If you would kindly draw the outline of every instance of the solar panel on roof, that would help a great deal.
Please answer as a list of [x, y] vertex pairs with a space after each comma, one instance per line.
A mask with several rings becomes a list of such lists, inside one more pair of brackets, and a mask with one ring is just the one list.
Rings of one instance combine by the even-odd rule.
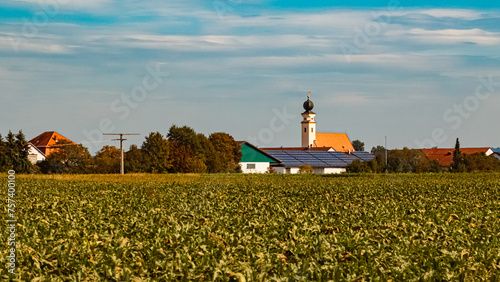
[[320, 156], [326, 155], [330, 155], [329, 152], [311, 152], [311, 155]]
[[354, 155], [363, 161], [369, 161], [373, 159], [374, 159], [374, 157], [371, 153], [365, 152], [353, 152], [353, 156]]
[[288, 166], [293, 167], [298, 166], [296, 167], [304, 165], [303, 163], [299, 162], [295, 163], [283, 163], [284, 166]]
[[328, 164], [328, 167], [345, 167], [348, 165], [345, 163], [341, 164]]
[[345, 155], [344, 159], [345, 158], [352, 159], [357, 159], [357, 157], [352, 155]]
[[329, 155], [326, 155], [322, 156], [318, 156], [318, 158], [331, 158], [338, 159], [338, 157], [337, 156]]
[[314, 166], [326, 166], [327, 164], [323, 162], [311, 162], [305, 161], [307, 162], [303, 162], [306, 163], [307, 165]]
[[339, 160], [329, 160], [325, 162], [329, 163], [345, 163], [345, 161]]
[[325, 156], [323, 157], [318, 157], [321, 159], [340, 159], [334, 156]]

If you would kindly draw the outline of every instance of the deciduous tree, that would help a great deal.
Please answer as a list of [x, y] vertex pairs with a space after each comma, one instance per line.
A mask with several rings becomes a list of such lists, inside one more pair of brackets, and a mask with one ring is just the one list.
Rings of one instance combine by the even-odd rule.
[[125, 165], [124, 163], [126, 173], [133, 173], [146, 172], [147, 170], [144, 164], [143, 150], [139, 149], [136, 145], [131, 145], [129, 150], [125, 154]]
[[118, 173], [120, 172], [120, 159], [121, 155], [120, 150], [113, 146], [104, 146], [96, 155], [93, 159], [94, 169], [95, 173], [103, 174]]
[[56, 152], [51, 153], [40, 165], [42, 172], [51, 174], [54, 173], [58, 174], [63, 173], [92, 173], [93, 171], [91, 156], [87, 148], [80, 144], [75, 144], [69, 141], [63, 139], [59, 139], [56, 144], [58, 148]]
[[216, 154], [215, 159], [217, 160], [213, 172], [236, 172], [240, 162], [241, 158], [241, 151], [240, 146], [236, 142], [232, 136], [226, 133], [219, 132], [217, 133], [212, 133], [209, 137], [210, 142], [213, 146], [215, 150]]
[[152, 133], [148, 135], [143, 143], [141, 148], [146, 171], [154, 173], [163, 173], [167, 172], [171, 165], [169, 158], [170, 154], [169, 142], [158, 132]]
[[353, 146], [355, 151], [364, 151], [364, 149], [365, 143], [360, 141], [361, 140], [354, 140], [352, 143]]
[[170, 159], [172, 164], [170, 171], [176, 173], [199, 173], [206, 172], [207, 168], [205, 161], [206, 157], [204, 154], [205, 150], [202, 146], [200, 139], [196, 132], [191, 128], [187, 126], [179, 127], [172, 125], [167, 136], [172, 154]]

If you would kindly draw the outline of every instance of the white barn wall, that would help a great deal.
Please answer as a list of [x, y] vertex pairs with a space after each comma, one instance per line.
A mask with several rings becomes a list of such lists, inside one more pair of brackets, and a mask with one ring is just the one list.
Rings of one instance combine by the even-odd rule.
[[344, 168], [325, 168], [324, 171], [325, 174], [337, 174], [346, 172], [346, 169]]
[[[313, 171], [314, 174], [337, 174], [346, 172], [346, 168], [314, 168]], [[296, 167], [288, 168], [288, 172], [286, 167], [273, 167], [276, 172], [279, 173], [283, 174], [288, 173], [294, 174], [298, 173], [299, 169], [300, 168]]]
[[36, 164], [37, 162], [41, 162], [45, 160], [45, 155], [38, 150], [33, 144], [29, 143], [29, 155], [28, 157], [30, 161], [32, 164]]
[[284, 167], [273, 167], [273, 168], [276, 172], [277, 173], [283, 174], [286, 173], [286, 168]]
[[[270, 165], [270, 163], [268, 162], [240, 162], [241, 168], [243, 173], [265, 173], [267, 172]], [[247, 166], [249, 164], [253, 164], [255, 165], [255, 169], [248, 169]]]

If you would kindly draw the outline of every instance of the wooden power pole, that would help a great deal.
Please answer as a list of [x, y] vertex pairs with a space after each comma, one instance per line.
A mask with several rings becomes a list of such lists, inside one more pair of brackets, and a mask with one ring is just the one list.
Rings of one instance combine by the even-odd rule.
[[103, 135], [117, 135], [121, 136], [117, 139], [113, 139], [112, 141], [119, 140], [120, 142], [120, 174], [124, 175], [124, 156], [123, 141], [128, 140], [123, 138], [124, 135], [139, 135], [141, 134], [129, 133], [103, 133]]

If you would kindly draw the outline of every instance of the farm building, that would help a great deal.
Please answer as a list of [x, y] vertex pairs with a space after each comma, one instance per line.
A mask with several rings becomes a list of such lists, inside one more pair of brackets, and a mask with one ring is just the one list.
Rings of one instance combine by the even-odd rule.
[[57, 144], [59, 141], [64, 140], [71, 143], [77, 145], [74, 142], [58, 133], [54, 131], [49, 131], [41, 134], [29, 141], [32, 145], [38, 149], [44, 156], [48, 156], [52, 153], [56, 151], [59, 147]]
[[31, 163], [34, 164], [39, 163], [37, 162], [42, 162], [46, 157], [44, 153], [30, 142], [28, 142], [29, 148], [29, 153], [28, 158]]
[[243, 173], [264, 173], [268, 171], [272, 164], [276, 164], [280, 162], [279, 160], [270, 155], [251, 144], [247, 142], [241, 141], [243, 142], [237, 142], [240, 144], [241, 148], [242, 155], [240, 165]]
[[294, 150], [266, 149], [265, 152], [281, 161], [277, 164], [273, 165], [274, 170], [279, 173], [297, 173], [302, 165], [310, 165], [313, 169], [313, 173], [320, 174], [342, 173], [346, 171], [346, 167], [355, 160], [364, 161], [368, 161], [374, 159], [373, 155], [367, 152], [351, 152], [350, 154], [345, 152], [340, 152], [332, 150]]
[[[451, 167], [453, 162], [453, 158], [454, 148], [433, 148], [431, 149], [422, 149], [422, 151], [428, 159], [432, 161], [434, 160], [438, 161], [441, 166], [446, 167]], [[460, 148], [461, 154], [468, 154], [483, 153], [487, 156], [494, 154], [493, 150], [488, 147], [483, 147], [481, 148]], [[498, 155], [495, 156], [498, 158]]]
[[[338, 173], [346, 172], [346, 166], [355, 160], [366, 161], [373, 159], [373, 155], [367, 152], [356, 152], [347, 134], [343, 133], [316, 133], [316, 122], [314, 118], [316, 115], [312, 110], [314, 106], [308, 95], [307, 101], [303, 105], [306, 112], [302, 113], [303, 119], [301, 125], [302, 147], [272, 148], [264, 148], [260, 149], [246, 142], [247, 149], [242, 144], [242, 153], [250, 147], [254, 152], [251, 154], [257, 154], [257, 152], [268, 157], [260, 165], [261, 169], [255, 169], [258, 166], [252, 162], [244, 162], [244, 160], [248, 160], [248, 156], [242, 156], [242, 161], [241, 163], [243, 172], [266, 172], [270, 165], [277, 173], [297, 173], [301, 166], [308, 165], [313, 168], [313, 173], [321, 174]], [[254, 168], [253, 170], [245, 169], [245, 165]], [[274, 158], [274, 162], [268, 161]]]

